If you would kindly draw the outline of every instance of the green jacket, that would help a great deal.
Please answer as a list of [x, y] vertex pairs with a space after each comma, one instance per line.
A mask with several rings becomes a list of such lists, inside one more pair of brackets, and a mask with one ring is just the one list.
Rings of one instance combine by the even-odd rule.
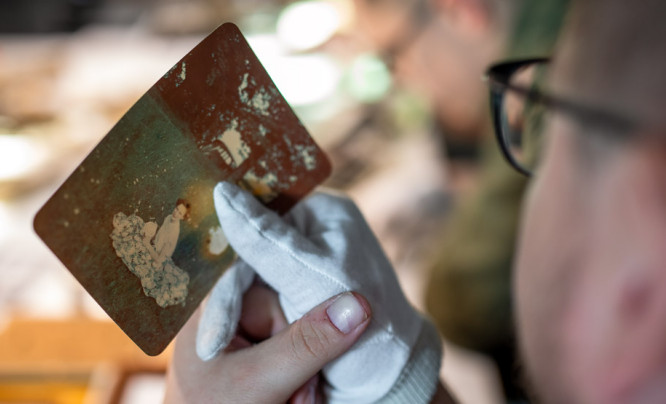
[[[484, 137], [479, 164], [480, 172], [478, 187], [469, 195], [461, 195], [451, 213], [440, 252], [431, 268], [431, 277], [426, 294], [426, 304], [440, 331], [446, 339], [459, 345], [484, 352], [490, 352], [512, 344], [514, 332], [512, 313], [511, 272], [520, 213], [520, 208], [527, 181], [505, 162], [496, 143], [494, 133], [489, 133]], [[552, 51], [568, 5], [568, 0], [526, 0], [517, 19], [507, 54], [507, 59], [549, 55]]]

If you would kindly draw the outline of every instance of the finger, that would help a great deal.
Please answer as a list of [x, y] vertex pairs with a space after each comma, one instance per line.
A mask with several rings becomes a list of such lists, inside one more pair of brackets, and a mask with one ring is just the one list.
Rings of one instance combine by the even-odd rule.
[[[274, 212], [264, 207], [251, 195], [232, 184], [222, 182], [217, 185], [214, 192], [215, 204], [220, 223], [231, 246], [266, 282], [282, 295], [288, 296], [293, 302], [304, 302], [321, 301], [325, 298], [351, 289], [350, 285], [343, 284], [334, 277], [322, 270], [322, 262], [330, 252], [323, 250], [309, 240], [296, 228], [288, 224]], [[317, 284], [317, 288], [312, 288], [313, 280]], [[301, 314], [310, 309], [310, 305]]]
[[371, 315], [370, 307], [365, 299], [356, 293], [345, 293], [334, 297], [318, 306], [275, 336], [249, 349], [236, 352], [226, 358], [235, 362], [233, 366], [240, 366], [244, 364], [261, 363], [261, 370], [253, 373], [255, 377], [246, 381], [258, 400], [270, 397], [276, 397], [275, 401], [285, 402], [298, 389], [321, 370], [325, 365], [348, 350], [368, 326]]
[[[220, 393], [216, 383], [219, 376], [220, 361], [214, 360], [203, 362], [198, 355], [194, 346], [197, 332], [197, 325], [200, 319], [201, 310], [197, 309], [179, 332], [175, 342], [172, 359], [167, 370], [167, 380], [164, 404], [172, 404], [193, 403], [198, 401], [198, 396], [209, 398], [218, 397]], [[202, 386], [211, 386], [208, 390], [202, 389]], [[213, 402], [211, 399], [203, 402]]]
[[318, 237], [331, 233], [344, 234], [354, 240], [365, 238], [372, 233], [357, 205], [349, 198], [343, 194], [332, 190], [320, 190], [301, 201], [284, 217], [304, 235], [317, 244]]
[[255, 273], [244, 261], [238, 261], [232, 265], [218, 281], [214, 287], [206, 303], [198, 325], [196, 340], [196, 350], [199, 357], [205, 361], [213, 358], [228, 345], [236, 333], [236, 328], [241, 316], [242, 296], [251, 283]]
[[237, 334], [233, 336], [233, 337], [225, 347], [222, 352], [232, 352], [250, 347], [254, 344], [243, 336]]
[[290, 404], [312, 404], [320, 402], [323, 402], [322, 398], [320, 382], [320, 372], [311, 378], [292, 395], [288, 402]]
[[243, 298], [243, 306], [239, 324], [241, 331], [245, 337], [251, 341], [256, 342], [262, 341], [276, 334], [285, 328], [288, 324], [286, 319], [280, 307], [277, 293], [265, 285], [255, 283], [245, 294]]
[[[299, 202], [290, 212], [285, 215], [284, 219], [295, 228], [325, 255], [327, 259], [341, 262], [350, 257], [361, 254], [367, 257], [372, 257], [372, 261], [382, 260], [382, 264], [391, 265], [384, 259], [385, 255], [377, 239], [367, 223], [360, 210], [352, 200], [339, 193], [325, 192], [318, 192]], [[362, 250], [359, 246], [363, 246]]]

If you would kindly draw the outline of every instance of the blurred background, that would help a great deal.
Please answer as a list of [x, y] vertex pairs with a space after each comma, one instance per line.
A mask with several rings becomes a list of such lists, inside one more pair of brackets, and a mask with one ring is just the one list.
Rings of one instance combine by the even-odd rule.
[[[344, 191], [358, 203], [394, 265], [408, 297], [416, 307], [426, 312], [425, 289], [449, 238], [446, 231], [456, 224], [457, 211], [483, 187], [484, 142], [489, 131], [486, 91], [480, 78], [487, 63], [503, 54], [516, 12], [499, 1], [353, 0], [1, 0], [0, 5], [0, 403], [156, 403], [162, 400], [165, 370], [171, 349], [156, 357], [147, 357], [124, 335], [31, 230], [34, 214], [114, 124], [165, 72], [218, 25], [229, 21], [237, 24], [288, 102], [332, 161], [335, 169], [326, 186]], [[493, 356], [447, 340], [442, 377], [462, 403], [504, 403], [507, 389]], [[482, 322], [461, 305], [456, 315]], [[509, 321], [504, 310], [499, 318], [505, 328]], [[471, 250], [472, 261], [486, 253]], [[460, 235], [473, 242], [475, 235]]]

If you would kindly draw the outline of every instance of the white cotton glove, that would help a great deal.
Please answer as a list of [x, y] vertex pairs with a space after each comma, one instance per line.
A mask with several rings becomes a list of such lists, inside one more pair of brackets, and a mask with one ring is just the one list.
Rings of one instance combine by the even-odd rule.
[[215, 204], [222, 228], [230, 244], [241, 259], [217, 284], [207, 302], [199, 326], [197, 338], [197, 353], [204, 361], [214, 357], [228, 342], [233, 335], [240, 311], [240, 298], [251, 282], [253, 270], [278, 293], [281, 305], [287, 319], [291, 323], [328, 298], [346, 291], [355, 291], [363, 295], [370, 303], [373, 313], [371, 325], [352, 349], [325, 367], [323, 373], [328, 383], [326, 394], [330, 403], [412, 402], [428, 402], [436, 389], [441, 353], [441, 344], [435, 328], [414, 310], [403, 295], [392, 267], [358, 209], [351, 200], [343, 197], [320, 193], [311, 196], [297, 205], [283, 218], [261, 205], [254, 197], [232, 184], [220, 182], [214, 190]]
[[239, 259], [231, 265], [214, 286], [206, 303], [206, 308], [203, 312], [199, 324], [196, 343], [196, 351], [198, 356], [205, 361], [212, 359], [223, 349], [227, 346], [235, 334], [240, 319], [242, 308], [242, 298], [244, 293], [252, 284], [255, 273], [245, 262]]

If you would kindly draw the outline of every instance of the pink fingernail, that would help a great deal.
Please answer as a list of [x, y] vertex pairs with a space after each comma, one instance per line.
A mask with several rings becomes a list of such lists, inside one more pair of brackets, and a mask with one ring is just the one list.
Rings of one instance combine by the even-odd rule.
[[347, 334], [357, 327], [367, 319], [367, 314], [360, 303], [352, 293], [344, 293], [337, 298], [326, 310], [328, 317], [335, 327], [344, 334]]

